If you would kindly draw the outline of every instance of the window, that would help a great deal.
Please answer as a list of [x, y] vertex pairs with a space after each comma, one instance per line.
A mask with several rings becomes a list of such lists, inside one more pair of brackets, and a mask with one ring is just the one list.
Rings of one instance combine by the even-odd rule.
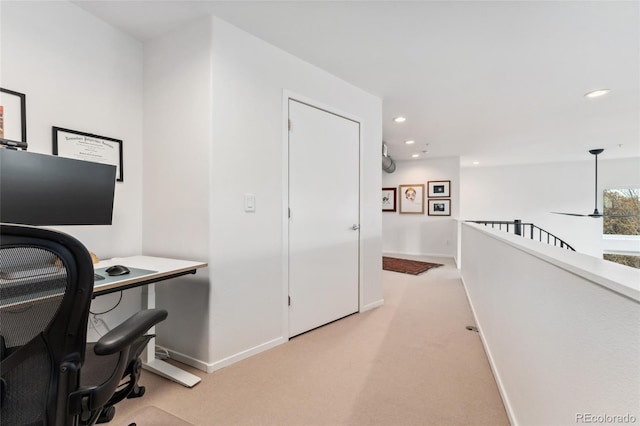
[[614, 254], [604, 253], [603, 257], [605, 261], [606, 260], [628, 266], [635, 268], [640, 269], [640, 256], [626, 255]]
[[[640, 215], [640, 197], [640, 189], [636, 188], [628, 188], [624, 189], [608, 189], [604, 191], [604, 204], [603, 213], [605, 216], [603, 222], [603, 233], [606, 235], [640, 235]], [[633, 217], [607, 217], [607, 215], [637, 215]]]
[[[605, 190], [603, 198], [603, 231], [605, 243], [604, 248], [604, 259], [636, 268], [640, 268], [640, 188], [615, 188]], [[628, 215], [628, 217], [614, 217]]]

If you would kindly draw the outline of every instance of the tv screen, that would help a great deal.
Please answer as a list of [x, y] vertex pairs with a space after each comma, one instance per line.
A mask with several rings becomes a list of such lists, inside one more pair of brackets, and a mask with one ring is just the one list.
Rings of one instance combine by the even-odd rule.
[[111, 225], [112, 216], [116, 176], [116, 166], [35, 153], [0, 148], [0, 222], [33, 225]]

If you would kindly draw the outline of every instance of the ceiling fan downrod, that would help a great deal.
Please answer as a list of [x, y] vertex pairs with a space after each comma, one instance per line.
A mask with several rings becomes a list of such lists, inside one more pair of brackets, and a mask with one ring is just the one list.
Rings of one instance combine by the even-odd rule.
[[603, 149], [592, 149], [588, 151], [595, 156], [595, 200], [594, 211], [592, 215], [590, 216], [597, 217], [595, 216], [600, 217], [601, 216], [597, 208], [598, 190], [598, 161], [597, 163], [598, 155], [600, 154], [605, 150]]

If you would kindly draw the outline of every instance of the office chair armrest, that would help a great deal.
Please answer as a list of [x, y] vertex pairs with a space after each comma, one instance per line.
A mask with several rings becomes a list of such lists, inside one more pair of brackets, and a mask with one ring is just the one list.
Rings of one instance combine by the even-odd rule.
[[93, 348], [96, 355], [110, 355], [121, 351], [129, 346], [139, 337], [143, 335], [152, 327], [166, 318], [168, 314], [166, 310], [160, 309], [149, 309], [138, 312], [100, 338]]

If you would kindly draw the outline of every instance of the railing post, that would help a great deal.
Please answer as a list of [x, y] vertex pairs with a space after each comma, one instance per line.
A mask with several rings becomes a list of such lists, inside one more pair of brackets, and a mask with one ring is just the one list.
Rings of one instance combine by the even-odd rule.
[[522, 231], [521, 226], [522, 221], [518, 219], [517, 219], [513, 221], [515, 225], [514, 228], [514, 232], [515, 234], [520, 236], [522, 235]]

